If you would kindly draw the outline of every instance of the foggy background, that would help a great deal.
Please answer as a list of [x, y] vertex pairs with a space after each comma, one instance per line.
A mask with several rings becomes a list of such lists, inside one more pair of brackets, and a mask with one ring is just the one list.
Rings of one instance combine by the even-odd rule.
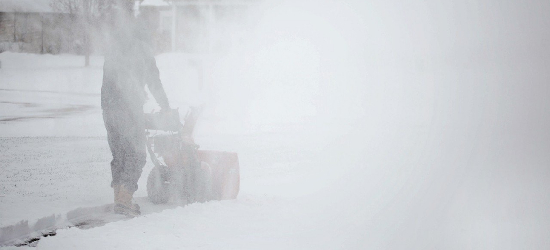
[[[279, 145], [309, 161], [304, 179], [280, 187], [279, 192], [294, 196], [304, 204], [315, 204], [316, 210], [307, 212], [320, 225], [333, 228], [335, 235], [341, 228], [332, 225], [334, 221], [345, 221], [354, 233], [342, 239], [340, 247], [354, 249], [366, 247], [389, 249], [547, 249], [550, 245], [550, 192], [550, 80], [550, 1], [422, 1], [418, 2], [301, 0], [297, 1], [263, 1], [235, 26], [223, 27], [224, 32], [241, 32], [238, 41], [224, 48], [200, 57], [203, 75], [193, 67], [193, 55], [163, 51], [156, 58], [171, 105], [183, 110], [190, 105], [205, 104], [205, 111], [195, 133], [200, 145], [202, 136], [237, 135], [241, 140], [225, 141], [231, 150], [250, 145], [254, 138]], [[99, 51], [92, 53], [92, 66], [99, 70], [102, 64]], [[99, 122], [95, 134], [105, 133]], [[244, 180], [244, 187], [254, 181]], [[4, 68], [10, 63], [2, 60]], [[154, 105], [144, 108], [151, 111]]]

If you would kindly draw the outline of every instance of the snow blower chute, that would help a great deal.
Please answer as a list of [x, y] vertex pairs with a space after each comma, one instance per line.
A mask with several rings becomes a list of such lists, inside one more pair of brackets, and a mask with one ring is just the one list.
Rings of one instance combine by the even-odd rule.
[[146, 120], [147, 149], [154, 166], [147, 179], [147, 191], [149, 199], [156, 204], [165, 203], [169, 201], [190, 203], [216, 200], [235, 199], [239, 191], [240, 180], [239, 171], [239, 163], [237, 153], [211, 150], [199, 150], [199, 145], [195, 144], [192, 135], [196, 123], [200, 112], [200, 108], [191, 108], [184, 120], [184, 124], [180, 123], [178, 110], [145, 114]]

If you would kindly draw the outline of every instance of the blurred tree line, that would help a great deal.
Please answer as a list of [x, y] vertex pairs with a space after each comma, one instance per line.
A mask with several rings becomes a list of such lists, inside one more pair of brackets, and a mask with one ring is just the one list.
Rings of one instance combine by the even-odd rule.
[[110, 26], [108, 14], [114, 6], [114, 0], [51, 0], [50, 5], [51, 10], [28, 10], [24, 8], [0, 8], [0, 52], [7, 51], [34, 53], [49, 53], [54, 54], [65, 53], [85, 55], [85, 65], [89, 66], [91, 53], [102, 53], [106, 47], [108, 30]]
[[73, 30], [69, 31], [75, 38], [79, 38], [80, 52], [85, 55], [85, 66], [89, 66], [89, 59], [92, 49], [92, 45], [103, 47], [102, 41], [105, 41], [105, 31], [108, 26], [106, 14], [109, 13], [114, 6], [114, 1], [110, 0], [53, 0], [51, 3], [51, 7], [54, 11], [62, 13], [68, 13], [71, 18], [71, 23], [74, 24]]

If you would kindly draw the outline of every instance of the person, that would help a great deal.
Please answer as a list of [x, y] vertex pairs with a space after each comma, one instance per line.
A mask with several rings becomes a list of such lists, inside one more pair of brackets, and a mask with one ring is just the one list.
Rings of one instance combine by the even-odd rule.
[[132, 217], [140, 214], [140, 206], [132, 202], [134, 192], [139, 188], [137, 184], [146, 162], [145, 125], [143, 107], [147, 97], [145, 87], [146, 85], [161, 108], [161, 112], [170, 110], [169, 103], [161, 82], [152, 49], [136, 20], [132, 12], [133, 0], [118, 0], [117, 6], [112, 14], [113, 28], [108, 50], [105, 56], [103, 80], [101, 91], [101, 104], [108, 142], [112, 155], [111, 167], [112, 179], [111, 185], [114, 192], [114, 212]]

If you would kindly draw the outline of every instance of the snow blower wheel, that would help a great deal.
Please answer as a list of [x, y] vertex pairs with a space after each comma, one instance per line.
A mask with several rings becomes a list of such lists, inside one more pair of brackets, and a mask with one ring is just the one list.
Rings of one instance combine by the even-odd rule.
[[148, 177], [147, 182], [147, 189], [148, 197], [152, 203], [157, 204], [163, 204], [168, 202], [169, 198], [169, 189], [168, 170], [166, 166], [155, 166], [151, 171]]

